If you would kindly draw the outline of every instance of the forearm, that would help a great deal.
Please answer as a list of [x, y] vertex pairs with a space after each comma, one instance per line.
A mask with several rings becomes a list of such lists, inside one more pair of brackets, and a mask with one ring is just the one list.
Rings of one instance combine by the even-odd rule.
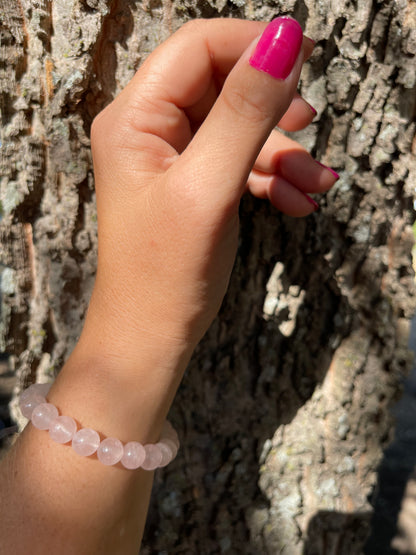
[[[80, 555], [107, 554], [137, 554], [145, 522], [154, 472], [126, 469], [119, 465], [106, 467], [94, 457], [80, 457], [67, 445], [54, 443], [47, 432], [38, 430], [29, 424], [6, 458], [1, 463], [1, 497], [0, 516], [1, 536], [0, 553], [22, 555], [30, 552], [35, 554], [56, 553]], [[136, 347], [137, 358], [126, 359], [121, 352], [118, 357], [112, 348], [112, 355], [92, 337], [83, 336], [67, 363], [62, 370], [48, 396], [48, 400], [59, 408], [59, 413], [74, 417], [80, 427], [91, 427], [107, 437], [115, 437], [124, 442], [135, 440], [145, 444], [156, 442], [190, 354], [186, 349], [168, 353], [160, 343], [152, 348], [148, 341], [145, 348]]]

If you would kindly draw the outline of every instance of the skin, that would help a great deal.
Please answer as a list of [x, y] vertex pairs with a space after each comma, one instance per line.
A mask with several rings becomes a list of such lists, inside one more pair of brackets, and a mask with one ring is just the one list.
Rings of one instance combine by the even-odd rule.
[[[311, 53], [314, 44], [306, 37], [292, 72], [284, 82], [250, 67], [248, 60], [266, 23], [223, 19], [188, 23], [151, 54], [127, 87], [92, 123], [92, 145], [96, 182], [99, 247], [97, 277], [84, 328], [76, 348], [56, 380], [48, 398], [62, 413], [76, 417], [78, 423], [124, 441], [156, 442], [192, 352], [217, 313], [225, 294], [236, 253], [238, 233], [238, 210], [241, 197], [246, 191], [269, 200], [279, 209], [292, 216], [306, 216], [316, 209], [305, 194], [326, 192], [336, 181], [330, 171], [318, 165], [302, 147], [274, 129], [278, 122], [286, 130], [302, 129], [312, 121], [315, 112], [295, 91], [303, 63]], [[51, 442], [47, 433], [28, 426], [0, 465], [0, 554], [53, 553], [81, 555], [137, 554], [145, 522], [152, 483], [152, 473], [103, 466], [93, 457], [79, 457], [68, 447]], [[183, 59], [186, 54], [187, 70], [183, 73]]]

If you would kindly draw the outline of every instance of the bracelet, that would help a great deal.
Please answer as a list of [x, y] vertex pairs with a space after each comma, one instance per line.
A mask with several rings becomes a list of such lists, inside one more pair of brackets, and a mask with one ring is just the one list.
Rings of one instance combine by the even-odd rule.
[[155, 444], [142, 444], [134, 441], [124, 444], [118, 439], [109, 437], [101, 440], [99, 434], [95, 430], [88, 428], [77, 429], [77, 425], [74, 419], [68, 416], [60, 415], [57, 408], [46, 400], [47, 395], [52, 384], [34, 384], [22, 392], [19, 403], [22, 414], [32, 422], [33, 426], [41, 430], [48, 430], [52, 440], [58, 443], [64, 444], [71, 441], [73, 450], [81, 456], [89, 456], [95, 453], [102, 464], [110, 466], [120, 462], [126, 469], [135, 469], [140, 468], [150, 471], [167, 465], [175, 458], [179, 447], [178, 435], [170, 423], [165, 421], [162, 431], [162, 438]]

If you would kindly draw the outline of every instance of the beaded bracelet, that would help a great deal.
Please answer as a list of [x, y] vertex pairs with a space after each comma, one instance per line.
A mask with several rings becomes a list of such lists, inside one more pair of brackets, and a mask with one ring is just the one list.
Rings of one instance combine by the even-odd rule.
[[52, 384], [33, 384], [21, 394], [19, 403], [22, 414], [32, 422], [33, 426], [41, 430], [48, 430], [51, 439], [58, 443], [64, 444], [71, 441], [73, 450], [81, 456], [89, 456], [95, 453], [102, 464], [110, 466], [120, 462], [126, 469], [135, 469], [140, 468], [150, 471], [167, 465], [175, 458], [179, 447], [178, 435], [170, 423], [166, 421], [162, 430], [162, 436], [158, 443], [144, 445], [134, 441], [124, 444], [119, 440], [111, 437], [100, 440], [100, 436], [96, 431], [89, 428], [82, 428], [78, 430], [75, 420], [69, 416], [59, 415], [58, 409], [46, 399], [47, 395]]

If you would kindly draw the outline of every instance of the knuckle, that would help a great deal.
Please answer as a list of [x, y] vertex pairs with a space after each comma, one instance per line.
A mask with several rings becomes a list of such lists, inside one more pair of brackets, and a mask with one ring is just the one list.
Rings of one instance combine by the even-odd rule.
[[91, 125], [90, 132], [91, 144], [93, 145], [98, 143], [102, 141], [103, 137], [107, 136], [106, 135], [105, 130], [106, 125], [105, 120], [106, 120], [105, 111], [103, 110], [96, 115], [93, 120]]
[[223, 100], [230, 111], [234, 113], [237, 117], [255, 125], [261, 124], [274, 118], [269, 104], [266, 100], [264, 94], [251, 85], [245, 85], [237, 87], [226, 87], [223, 91]]
[[203, 19], [191, 19], [182, 25], [181, 30], [183, 32], [191, 34], [200, 33], [201, 29], [207, 21]]
[[115, 108], [112, 102], [95, 116], [91, 125], [90, 133], [91, 145], [93, 149], [97, 150], [99, 149], [105, 152], [111, 152], [113, 146], [119, 146], [125, 135], [126, 121], [131, 111], [128, 105], [123, 106], [123, 110], [121, 111]]

